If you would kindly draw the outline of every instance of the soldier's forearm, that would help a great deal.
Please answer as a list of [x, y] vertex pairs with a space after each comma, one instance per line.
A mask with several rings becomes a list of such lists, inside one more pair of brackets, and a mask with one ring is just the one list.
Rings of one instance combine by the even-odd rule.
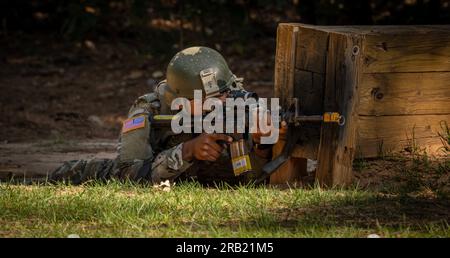
[[183, 142], [182, 144], [177, 145], [158, 154], [152, 164], [152, 179], [153, 183], [158, 183], [164, 180], [170, 180], [174, 179], [187, 170], [193, 164], [183, 158], [182, 156]]

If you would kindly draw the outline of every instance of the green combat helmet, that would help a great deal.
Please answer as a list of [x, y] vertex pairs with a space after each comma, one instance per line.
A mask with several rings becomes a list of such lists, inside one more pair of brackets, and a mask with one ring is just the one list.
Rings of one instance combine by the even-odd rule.
[[170, 106], [174, 98], [183, 97], [189, 99], [193, 99], [194, 95], [194, 90], [203, 90], [203, 96], [209, 97], [216, 96], [228, 89], [240, 86], [241, 79], [236, 77], [230, 70], [223, 56], [218, 52], [210, 48], [204, 47], [190, 47], [179, 52], [172, 58], [167, 68], [166, 74], [167, 84], [168, 84], [164, 93], [164, 101]]

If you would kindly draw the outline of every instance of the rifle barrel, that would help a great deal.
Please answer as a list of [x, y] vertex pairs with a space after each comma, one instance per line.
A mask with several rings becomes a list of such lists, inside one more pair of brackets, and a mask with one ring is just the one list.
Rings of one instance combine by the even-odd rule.
[[296, 116], [295, 119], [296, 122], [322, 122], [323, 120], [323, 116], [321, 115], [312, 115], [308, 116]]

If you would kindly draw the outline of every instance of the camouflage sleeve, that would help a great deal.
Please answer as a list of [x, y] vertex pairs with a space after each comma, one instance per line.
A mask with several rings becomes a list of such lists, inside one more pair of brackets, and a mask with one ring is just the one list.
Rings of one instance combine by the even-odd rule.
[[171, 181], [187, 170], [194, 163], [183, 160], [182, 156], [182, 152], [183, 142], [169, 149], [163, 151], [158, 154], [154, 160], [152, 164], [152, 173], [151, 177], [154, 184], [157, 184], [165, 180], [169, 180]]
[[79, 160], [75, 160], [67, 161], [50, 173], [48, 174], [48, 178], [49, 182], [64, 182], [73, 184], [77, 185], [85, 182], [91, 180], [98, 180], [103, 181], [109, 179], [116, 169], [116, 164], [115, 160], [111, 159], [102, 159], [92, 158], [94, 159]]
[[[145, 178], [151, 179], [153, 184], [158, 184], [162, 181], [168, 180], [172, 181], [190, 167], [191, 163], [187, 162], [182, 159], [182, 143], [171, 148], [161, 151], [155, 152], [150, 142], [151, 123], [148, 118], [148, 114], [159, 114], [161, 106], [157, 94], [151, 93], [138, 98], [129, 110], [128, 119], [124, 122], [124, 126], [119, 138], [118, 157], [121, 164], [121, 177], [135, 178], [139, 174], [145, 174]], [[142, 121], [134, 122], [142, 116]], [[127, 130], [128, 122], [132, 130]]]

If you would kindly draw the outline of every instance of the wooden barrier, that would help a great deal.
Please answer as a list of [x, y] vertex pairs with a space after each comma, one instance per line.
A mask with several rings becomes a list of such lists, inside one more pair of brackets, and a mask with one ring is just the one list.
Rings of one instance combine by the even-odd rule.
[[[295, 97], [299, 99], [302, 112], [307, 115], [320, 114], [326, 111], [338, 111], [346, 117], [346, 124], [342, 127], [333, 124], [315, 125], [305, 125], [301, 132], [308, 135], [308, 140], [303, 142], [298, 146], [293, 159], [315, 158], [319, 161], [315, 177], [323, 186], [347, 185], [352, 179], [352, 162], [355, 157], [376, 157], [383, 153], [407, 150], [413, 145], [423, 148], [430, 154], [435, 154], [442, 145], [438, 135], [441, 120], [450, 123], [450, 26], [360, 26], [356, 27], [316, 26], [301, 24], [284, 23], [278, 25], [275, 71], [275, 95], [280, 98], [281, 106], [288, 104], [289, 98]], [[304, 163], [290, 161], [290, 165], [285, 165], [272, 175], [271, 182], [289, 181], [305, 173], [305, 166], [291, 165]], [[281, 142], [274, 149], [274, 153], [283, 143]]]

